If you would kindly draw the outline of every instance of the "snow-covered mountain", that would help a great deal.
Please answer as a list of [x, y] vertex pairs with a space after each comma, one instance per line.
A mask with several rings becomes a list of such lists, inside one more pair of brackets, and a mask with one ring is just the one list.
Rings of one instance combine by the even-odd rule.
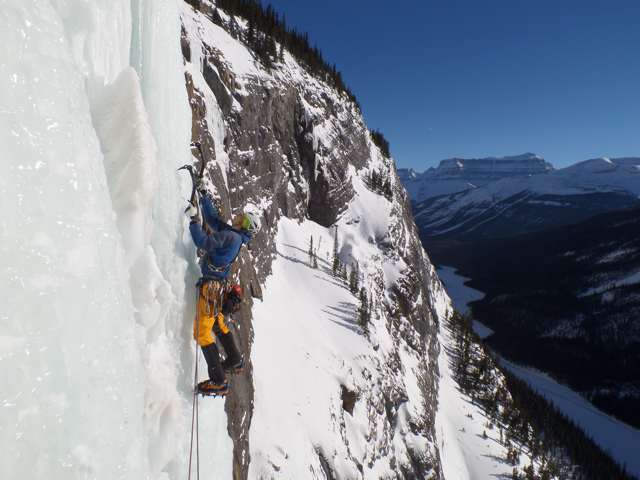
[[598, 158], [578, 163], [569, 167], [531, 176], [502, 178], [477, 187], [455, 193], [432, 197], [420, 202], [414, 199], [414, 214], [423, 236], [428, 237], [444, 236], [454, 238], [491, 238], [529, 232], [549, 227], [575, 223], [600, 213], [640, 205], [640, 158]]
[[[187, 476], [190, 464], [195, 366], [204, 380], [203, 361], [191, 338], [198, 268], [183, 209], [191, 187], [177, 168], [200, 160], [190, 155], [189, 142], [199, 140], [210, 160], [206, 183], [220, 201], [224, 219], [244, 208], [262, 215], [263, 228], [239, 258], [234, 280], [241, 282], [246, 296], [233, 325], [247, 360], [246, 372], [233, 378], [228, 398], [198, 400], [198, 474], [210, 479], [325, 478], [471, 479], [510, 474], [514, 467], [540, 472], [557, 456], [568, 472], [578, 471], [575, 458], [556, 445], [540, 457], [529, 444], [552, 434], [538, 429], [503, 402], [492, 413], [460, 390], [452, 368], [457, 338], [445, 329], [453, 317], [451, 304], [421, 244], [407, 197], [390, 160], [375, 144], [351, 95], [280, 46], [267, 64], [248, 40], [261, 38], [254, 25], [207, 0], [173, 1], [112, 0], [108, 2], [9, 0], [0, 6], [2, 58], [0, 65], [0, 146], [6, 165], [0, 181], [0, 199], [6, 210], [0, 226], [0, 290], [3, 294], [0, 337], [0, 371], [3, 377], [0, 468], [3, 478], [179, 479]], [[348, 269], [358, 263], [360, 292], [353, 293], [328, 264], [334, 252]], [[518, 425], [519, 434], [502, 438], [508, 429], [503, 416]], [[482, 371], [500, 380], [495, 365]], [[310, 239], [318, 265], [308, 257]]]
[[519, 178], [552, 172], [553, 167], [541, 157], [532, 153], [526, 153], [521, 155], [502, 157], [491, 157], [476, 159], [453, 158], [442, 160], [437, 168], [430, 168], [423, 173], [419, 173], [412, 169], [399, 169], [398, 173], [413, 201], [417, 203], [432, 197], [451, 194], [481, 187], [493, 181], [505, 178]]

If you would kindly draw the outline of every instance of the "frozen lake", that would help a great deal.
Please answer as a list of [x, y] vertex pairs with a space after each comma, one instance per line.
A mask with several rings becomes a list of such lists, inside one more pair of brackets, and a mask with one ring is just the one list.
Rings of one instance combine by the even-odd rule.
[[[485, 294], [464, 284], [469, 278], [457, 274], [454, 267], [447, 266], [437, 267], [438, 274], [447, 292], [452, 300], [455, 309], [461, 313], [465, 314], [469, 312], [469, 304], [474, 301], [482, 299]], [[472, 326], [477, 335], [484, 339], [494, 333], [489, 327], [475, 320]]]

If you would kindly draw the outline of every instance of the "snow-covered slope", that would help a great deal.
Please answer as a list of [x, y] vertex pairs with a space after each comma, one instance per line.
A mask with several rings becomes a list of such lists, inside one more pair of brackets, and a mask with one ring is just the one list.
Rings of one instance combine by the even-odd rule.
[[523, 233], [552, 226], [574, 223], [599, 213], [638, 205], [640, 194], [640, 158], [599, 158], [578, 163], [572, 166], [542, 174], [523, 177], [498, 179], [479, 187], [426, 199], [420, 202], [420, 197], [413, 198], [416, 203], [414, 210], [417, 222], [424, 236], [493, 237]]
[[443, 347], [439, 364], [441, 375], [439, 395], [440, 405], [437, 420], [438, 439], [443, 466], [443, 471], [445, 479], [474, 480], [481, 480], [493, 478], [511, 478], [514, 466], [521, 468], [531, 464], [531, 457], [523, 452], [515, 466], [504, 460], [509, 449], [503, 444], [498, 428], [489, 428], [491, 421], [483, 410], [469, 397], [461, 393], [459, 383], [455, 380], [450, 353], [454, 347], [455, 341], [450, 332], [443, 328], [440, 337]]
[[[397, 470], [411, 471], [410, 463], [433, 448], [425, 426], [415, 428], [425, 420], [423, 394], [419, 385], [423, 355], [387, 328], [388, 318], [383, 304], [375, 304], [368, 335], [358, 321], [359, 298], [350, 292], [346, 284], [331, 275], [330, 253], [333, 240], [330, 230], [308, 221], [300, 223], [284, 218], [280, 221], [273, 272], [265, 284], [265, 301], [254, 310], [255, 343], [252, 352], [255, 383], [255, 409], [250, 432], [251, 457], [250, 478], [302, 478], [310, 474], [319, 478], [382, 478]], [[376, 248], [363, 242], [358, 230], [379, 227], [379, 219], [362, 217], [358, 225], [341, 223], [343, 239], [351, 238], [352, 253], [358, 256], [366, 282], [384, 274], [376, 260]], [[311, 268], [307, 252], [310, 235], [320, 243], [318, 269]], [[375, 195], [362, 189], [357, 202], [379, 202]], [[384, 407], [394, 393], [403, 397], [397, 407]], [[352, 406], [345, 406], [347, 391], [356, 397]], [[373, 294], [377, 298], [385, 298], [384, 290]]]
[[551, 172], [554, 168], [541, 157], [532, 153], [526, 153], [521, 155], [502, 157], [491, 157], [476, 159], [453, 158], [442, 160], [437, 168], [430, 168], [422, 173], [418, 173], [411, 169], [400, 169], [398, 173], [413, 202], [417, 203], [436, 196], [447, 195], [477, 188], [497, 180], [506, 178], [510, 179], [527, 177]]

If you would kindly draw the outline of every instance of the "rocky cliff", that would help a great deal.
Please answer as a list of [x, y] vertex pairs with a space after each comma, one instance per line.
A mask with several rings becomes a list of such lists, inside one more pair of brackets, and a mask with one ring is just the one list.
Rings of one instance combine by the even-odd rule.
[[[373, 442], [359, 455], [351, 454], [347, 462], [353, 467], [340, 467], [339, 448], [318, 453], [307, 468], [323, 470], [329, 478], [342, 478], [341, 469], [370, 470], [391, 478], [439, 477], [440, 473], [434, 426], [437, 390], [437, 316], [433, 299], [442, 294], [440, 283], [420, 244], [406, 195], [398, 179], [392, 160], [383, 156], [373, 142], [356, 103], [308, 71], [285, 50], [283, 59], [267, 69], [243, 43], [247, 23], [208, 2], [191, 2], [182, 6], [182, 49], [185, 60], [185, 80], [193, 115], [192, 139], [202, 141], [207, 155], [215, 159], [209, 172], [213, 189], [222, 201], [226, 218], [234, 211], [247, 208], [262, 212], [265, 227], [240, 259], [239, 277], [257, 299], [270, 295], [260, 288], [270, 273], [277, 251], [276, 234], [283, 217], [324, 227], [337, 226], [342, 240], [367, 246], [341, 252], [345, 264], [356, 260], [367, 267], [362, 269], [362, 283], [371, 284], [379, 315], [377, 336], [391, 342], [383, 349], [375, 339], [367, 352], [375, 368], [355, 388], [367, 413], [361, 434], [352, 428], [331, 440], [353, 452], [356, 443]], [[248, 443], [254, 405], [254, 379], [251, 364], [246, 375], [236, 378], [226, 404], [229, 432], [234, 442], [234, 478], [246, 478], [252, 454], [262, 455]], [[252, 352], [254, 332], [250, 301], [243, 309], [238, 328], [243, 351]], [[393, 185], [390, 199], [372, 190], [367, 182], [373, 171], [382, 172]], [[410, 375], [419, 388], [417, 398], [407, 393], [405, 351], [417, 360]], [[382, 215], [386, 223], [366, 239], [356, 227]], [[259, 476], [271, 477], [284, 466], [267, 457]], [[368, 195], [382, 207], [361, 204], [359, 198]], [[396, 430], [400, 414], [406, 427]], [[296, 348], [282, 343], [273, 348]], [[386, 424], [383, 435], [375, 433]]]

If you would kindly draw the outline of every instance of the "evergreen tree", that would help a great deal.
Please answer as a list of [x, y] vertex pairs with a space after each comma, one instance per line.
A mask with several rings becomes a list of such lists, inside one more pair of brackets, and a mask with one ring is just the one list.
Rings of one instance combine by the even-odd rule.
[[358, 322], [364, 333], [368, 335], [369, 331], [369, 324], [371, 317], [370, 303], [367, 297], [367, 292], [363, 286], [360, 290], [360, 301], [358, 311]]
[[375, 191], [379, 190], [380, 184], [380, 178], [379, 174], [377, 170], [373, 170], [371, 173], [370, 178], [371, 189]]
[[534, 468], [532, 464], [527, 465], [529, 466], [524, 467], [523, 471], [525, 475], [525, 479], [528, 480], [536, 480], [535, 472]]
[[223, 23], [222, 19], [219, 13], [217, 8], [214, 8], [214, 9], [211, 16], [211, 21], [215, 24], [222, 27]]
[[380, 150], [383, 154], [385, 156], [388, 158], [390, 157], [390, 147], [389, 143], [381, 132], [377, 130], [371, 130], [371, 138], [373, 142]]
[[511, 446], [508, 450], [506, 456], [506, 458], [507, 462], [513, 465], [518, 465], [519, 461], [519, 454], [517, 449], [513, 446]]
[[313, 236], [311, 235], [310, 237], [308, 253], [310, 267], [311, 265], [313, 269], [317, 267], [314, 267], [314, 257], [315, 253], [314, 251]]
[[247, 43], [250, 47], [255, 49], [256, 45], [256, 31], [255, 26], [251, 19], [248, 20], [247, 39]]
[[348, 280], [348, 276], [347, 265], [344, 263], [340, 262], [340, 277], [346, 284]]
[[339, 276], [340, 273], [341, 263], [338, 253], [338, 244], [337, 227], [336, 225], [334, 232], [333, 258], [332, 269], [334, 276]]
[[[284, 17], [279, 15], [271, 6], [263, 7], [260, 0], [216, 0], [216, 7], [221, 9], [230, 15], [229, 28], [231, 34], [234, 38], [238, 38], [240, 29], [235, 19], [236, 14], [248, 21], [250, 29], [245, 38], [245, 42], [257, 53], [260, 60], [269, 68], [274, 60], [283, 61], [283, 46], [301, 63], [305, 65], [310, 72], [328, 83], [345, 94], [348, 99], [354, 103], [356, 108], [360, 110], [356, 97], [346, 86], [341, 75], [334, 66], [327, 63], [323, 57], [321, 51], [315, 46], [311, 46], [308, 34], [302, 34], [294, 28], [289, 28]], [[197, 9], [201, 9], [199, 0], [186, 0]], [[275, 41], [281, 44], [280, 52], [276, 51]], [[263, 40], [264, 35], [269, 38]]]
[[393, 193], [390, 179], [387, 178], [384, 183], [383, 188], [382, 186], [383, 193], [387, 199], [392, 199], [393, 195]]
[[350, 290], [353, 294], [357, 294], [359, 290], [359, 265], [356, 260], [352, 266], [351, 273], [349, 279], [349, 286]]

